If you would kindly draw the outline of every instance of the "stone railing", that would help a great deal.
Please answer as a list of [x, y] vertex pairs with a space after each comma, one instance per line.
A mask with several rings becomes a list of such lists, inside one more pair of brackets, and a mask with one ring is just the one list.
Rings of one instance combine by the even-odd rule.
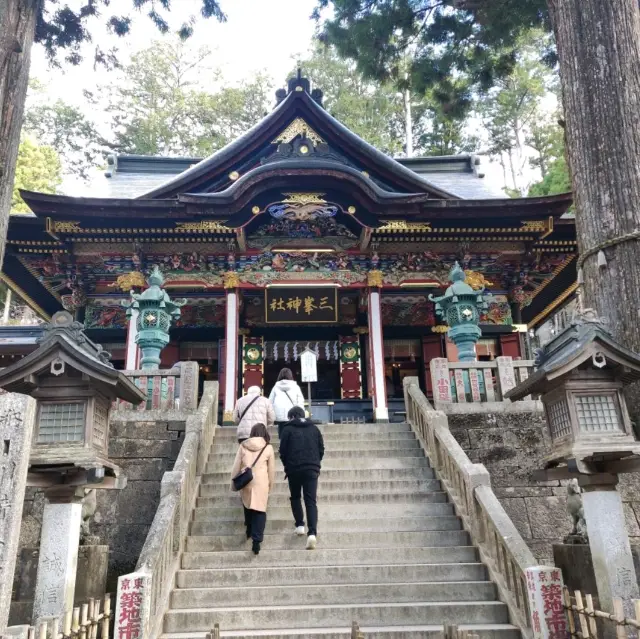
[[165, 473], [162, 480], [160, 502], [136, 566], [136, 572], [119, 578], [116, 605], [116, 636], [135, 636], [144, 639], [160, 636], [164, 614], [167, 609], [170, 595], [188, 531], [191, 516], [216, 429], [218, 412], [218, 382], [205, 382], [202, 398], [196, 412], [188, 416], [186, 422], [185, 438], [173, 470]]
[[[489, 474], [484, 465], [472, 463], [449, 429], [447, 416], [443, 412], [434, 410], [420, 389], [417, 377], [406, 377], [404, 381], [405, 402], [408, 420], [425, 449], [435, 470], [448, 491], [455, 508], [479, 553], [499, 591], [500, 599], [508, 605], [513, 622], [518, 625], [525, 637], [550, 635], [537, 631], [540, 624], [545, 622], [545, 614], [540, 606], [540, 588], [546, 588], [545, 584], [561, 584], [560, 571], [556, 568], [540, 566], [508, 516], [491, 488]], [[561, 586], [560, 596], [555, 606], [562, 606]], [[544, 591], [545, 596], [552, 594]]]
[[146, 370], [124, 371], [125, 375], [131, 378], [137, 387], [147, 392], [147, 400], [134, 408], [130, 403], [119, 400], [114, 405], [114, 410], [173, 410], [192, 411], [197, 408], [198, 386], [198, 362], [180, 362], [174, 368], [166, 370]]
[[478, 405], [511, 402], [504, 399], [504, 395], [510, 390], [529, 377], [534, 372], [534, 360], [515, 360], [510, 357], [498, 357], [495, 361], [467, 362], [451, 362], [444, 358], [431, 359], [430, 366], [434, 403], [436, 408], [445, 410], [453, 404], [475, 404], [477, 409]]

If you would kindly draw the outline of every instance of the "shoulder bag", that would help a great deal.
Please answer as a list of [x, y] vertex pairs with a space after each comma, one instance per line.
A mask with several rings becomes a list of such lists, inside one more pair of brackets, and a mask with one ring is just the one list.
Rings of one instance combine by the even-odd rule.
[[260, 395], [257, 395], [247, 406], [244, 410], [240, 416], [239, 420], [239, 424], [243, 419], [246, 414], [251, 407], [260, 397]]
[[235, 491], [239, 491], [249, 484], [253, 479], [253, 474], [252, 470], [255, 466], [265, 450], [269, 444], [266, 444], [264, 448], [260, 452], [251, 466], [244, 469], [239, 473], [235, 476], [232, 479], [233, 486]]

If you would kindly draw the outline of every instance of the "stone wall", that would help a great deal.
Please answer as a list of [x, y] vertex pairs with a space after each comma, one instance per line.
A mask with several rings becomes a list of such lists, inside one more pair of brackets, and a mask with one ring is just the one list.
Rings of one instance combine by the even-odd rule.
[[[110, 429], [109, 458], [122, 468], [128, 480], [124, 490], [97, 490], [97, 508], [91, 526], [91, 534], [99, 537], [99, 543], [109, 546], [108, 592], [115, 592], [119, 575], [133, 571], [158, 505], [160, 496], [160, 483], [164, 472], [172, 469], [182, 444], [185, 422], [172, 410], [171, 417], [158, 411], [146, 411], [138, 417], [134, 411], [112, 414]], [[39, 548], [44, 496], [40, 489], [27, 488], [25, 496], [19, 546], [21, 559], [16, 567], [14, 583], [14, 600], [12, 607], [11, 623], [22, 623], [31, 616], [30, 604], [35, 586], [35, 574], [31, 574], [37, 567], [37, 562], [25, 561], [31, 550]], [[24, 603], [16, 605], [16, 598]]]
[[[543, 412], [510, 412], [506, 410], [500, 413], [457, 415], [448, 415], [449, 425], [452, 433], [473, 462], [485, 464], [490, 473], [493, 490], [536, 557], [542, 563], [553, 563], [552, 543], [561, 543], [571, 528], [571, 521], [566, 509], [566, 489], [559, 481], [536, 482], [531, 479], [532, 472], [542, 468], [542, 456], [548, 445], [549, 437]], [[621, 475], [619, 489], [623, 499], [628, 531], [632, 543], [640, 543], [640, 473]]]

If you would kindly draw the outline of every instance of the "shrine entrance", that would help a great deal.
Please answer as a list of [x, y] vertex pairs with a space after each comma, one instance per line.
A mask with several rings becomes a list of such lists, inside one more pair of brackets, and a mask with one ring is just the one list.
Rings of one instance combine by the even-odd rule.
[[267, 396], [276, 382], [281, 369], [286, 367], [291, 369], [295, 379], [301, 387], [306, 399], [307, 393], [307, 387], [301, 383], [300, 364], [300, 354], [308, 347], [318, 355], [318, 381], [311, 385], [312, 399], [317, 400], [329, 401], [341, 398], [340, 365], [339, 340], [302, 340], [298, 341], [265, 341], [264, 389]]

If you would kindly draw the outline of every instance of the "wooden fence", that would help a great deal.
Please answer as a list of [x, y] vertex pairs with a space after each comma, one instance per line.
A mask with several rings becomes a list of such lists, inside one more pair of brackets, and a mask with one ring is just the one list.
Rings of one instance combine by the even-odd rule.
[[625, 617], [622, 600], [618, 598], [613, 599], [614, 614], [595, 609], [593, 598], [590, 594], [584, 594], [579, 591], [574, 591], [573, 596], [566, 586], [564, 592], [564, 608], [567, 613], [569, 632], [571, 636], [580, 639], [597, 639], [605, 635], [612, 636], [614, 630], [617, 639], [625, 639], [638, 636], [640, 628], [640, 600], [634, 600], [634, 618]]
[[[106, 594], [103, 600], [92, 599], [69, 611], [61, 618], [53, 618], [45, 619], [35, 626], [29, 626], [26, 635], [28, 639], [110, 639], [109, 628], [112, 615], [111, 596]], [[7, 638], [15, 635], [7, 634]]]

